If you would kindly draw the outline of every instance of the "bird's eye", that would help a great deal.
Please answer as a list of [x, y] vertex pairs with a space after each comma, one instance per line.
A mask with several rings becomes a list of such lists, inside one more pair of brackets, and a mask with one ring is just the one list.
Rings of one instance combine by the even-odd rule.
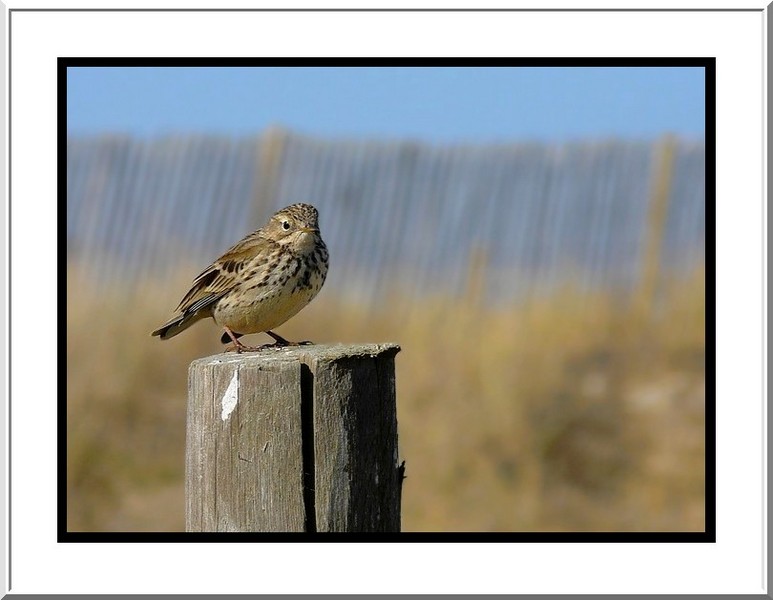
[[289, 221], [285, 220], [282, 222], [282, 226], [285, 231], [289, 230], [290, 229], [290, 225]]

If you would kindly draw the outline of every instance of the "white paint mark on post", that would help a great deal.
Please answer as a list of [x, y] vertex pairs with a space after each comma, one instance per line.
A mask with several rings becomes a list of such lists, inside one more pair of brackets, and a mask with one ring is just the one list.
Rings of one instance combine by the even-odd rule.
[[222, 398], [221, 403], [222, 410], [221, 415], [221, 420], [226, 421], [237, 404], [238, 398], [238, 368], [235, 369], [231, 380]]

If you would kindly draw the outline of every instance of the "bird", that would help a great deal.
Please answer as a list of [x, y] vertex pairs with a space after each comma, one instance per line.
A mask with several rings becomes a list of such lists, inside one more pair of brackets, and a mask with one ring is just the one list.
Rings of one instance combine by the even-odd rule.
[[[317, 209], [310, 204], [298, 203], [286, 207], [275, 213], [263, 227], [247, 235], [224, 253], [195, 278], [190, 289], [184, 296], [175, 310], [175, 316], [150, 334], [164, 340], [170, 339], [202, 319], [210, 317], [225, 330], [220, 340], [224, 345], [231, 340], [237, 353], [260, 350], [270, 346], [293, 346], [312, 342], [290, 342], [271, 331], [298, 313], [318, 294], [327, 276], [329, 256], [327, 248], [320, 235]], [[276, 342], [256, 347], [247, 346], [238, 340], [242, 335], [264, 332], [273, 338]]]

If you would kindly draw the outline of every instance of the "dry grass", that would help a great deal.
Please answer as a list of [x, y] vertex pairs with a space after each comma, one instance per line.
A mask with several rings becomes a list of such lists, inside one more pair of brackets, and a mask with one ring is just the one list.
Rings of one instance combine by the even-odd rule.
[[[409, 531], [691, 531], [704, 529], [704, 286], [702, 274], [667, 286], [653, 313], [603, 292], [589, 297], [569, 287], [525, 306], [482, 311], [469, 299], [430, 298], [412, 305], [394, 301], [382, 309], [346, 306], [328, 290], [279, 332], [290, 338], [306, 338], [321, 342], [395, 341], [404, 348], [397, 358], [399, 440], [408, 475], [403, 492], [403, 529]], [[186, 279], [166, 285], [148, 283], [140, 290], [97, 291], [74, 270], [70, 270], [68, 313], [68, 529], [73, 530], [181, 530], [183, 526], [183, 475], [187, 365], [192, 359], [221, 351], [218, 328], [210, 322], [199, 324], [175, 339], [162, 343], [148, 334], [166, 318], [186, 286]]]

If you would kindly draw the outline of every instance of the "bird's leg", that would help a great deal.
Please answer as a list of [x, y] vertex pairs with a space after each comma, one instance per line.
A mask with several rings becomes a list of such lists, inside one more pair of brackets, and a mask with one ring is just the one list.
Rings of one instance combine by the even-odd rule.
[[292, 343], [277, 334], [276, 334], [271, 331], [266, 331], [265, 333], [272, 337], [275, 341], [274, 345], [279, 346], [285, 346], [292, 345]]
[[289, 341], [269, 330], [265, 332], [275, 340], [275, 343], [269, 346], [279, 347], [288, 346], [308, 345], [312, 345], [312, 341], [292, 342]]
[[[228, 337], [233, 341], [234, 347], [233, 347], [239, 354], [245, 351], [256, 351], [261, 349], [261, 347], [255, 347], [247, 346], [242, 343], [238, 340], [238, 334], [234, 334], [229, 328], [224, 326], [224, 329]], [[226, 352], [232, 350], [232, 348], [226, 348]]]
[[258, 351], [267, 348], [277, 348], [291, 346], [308, 345], [313, 343], [309, 341], [295, 342], [289, 341], [271, 331], [265, 332], [276, 341], [272, 344], [266, 344], [256, 347], [244, 345], [238, 338], [242, 335], [234, 332], [229, 328], [224, 326], [223, 328], [225, 332], [221, 340], [225, 344], [229, 338], [233, 342], [233, 346], [226, 349], [227, 352], [234, 350], [238, 353], [253, 351]]

